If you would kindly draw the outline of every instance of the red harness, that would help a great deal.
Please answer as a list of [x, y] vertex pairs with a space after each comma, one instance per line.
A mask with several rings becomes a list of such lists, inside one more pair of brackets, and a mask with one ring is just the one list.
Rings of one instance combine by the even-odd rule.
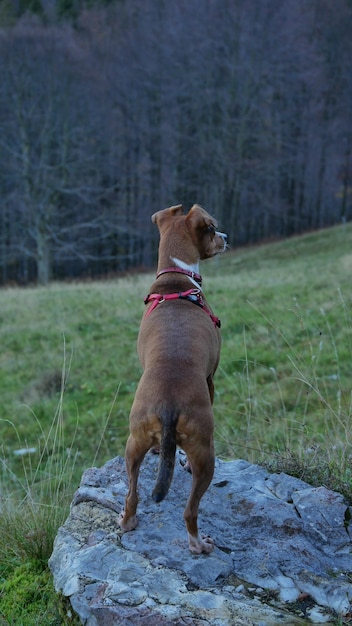
[[184, 292], [165, 294], [164, 295], [155, 293], [151, 294], [148, 294], [144, 301], [145, 305], [152, 301], [152, 305], [146, 313], [144, 317], [148, 317], [153, 310], [160, 304], [168, 300], [184, 299], [189, 301], [201, 307], [209, 316], [212, 320], [215, 326], [216, 327], [220, 328], [221, 324], [220, 319], [213, 315], [212, 313], [206, 305], [202, 296], [200, 289], [191, 289]]

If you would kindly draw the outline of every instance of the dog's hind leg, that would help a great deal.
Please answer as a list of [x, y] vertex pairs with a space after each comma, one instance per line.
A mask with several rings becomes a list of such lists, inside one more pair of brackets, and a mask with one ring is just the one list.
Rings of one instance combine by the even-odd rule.
[[189, 547], [192, 553], [199, 554], [203, 552], [208, 553], [214, 549], [214, 541], [209, 537], [200, 538], [198, 530], [198, 512], [200, 500], [206, 491], [213, 477], [215, 460], [214, 455], [213, 446], [209, 445], [200, 447], [199, 442], [195, 450], [189, 449], [185, 450], [191, 466], [192, 472], [192, 486], [190, 495], [184, 513], [184, 517], [188, 533]]
[[125, 453], [125, 459], [129, 482], [129, 488], [125, 502], [125, 508], [119, 519], [119, 526], [124, 531], [129, 531], [135, 529], [137, 525], [137, 520], [136, 513], [138, 502], [137, 485], [140, 467], [145, 455], [150, 448], [150, 444], [137, 442], [134, 436], [131, 434], [127, 441]]

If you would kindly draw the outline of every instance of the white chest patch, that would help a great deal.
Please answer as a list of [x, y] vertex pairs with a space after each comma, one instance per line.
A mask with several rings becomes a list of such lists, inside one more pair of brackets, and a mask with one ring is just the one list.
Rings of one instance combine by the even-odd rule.
[[[195, 274], [199, 274], [199, 263], [193, 264], [188, 264], [179, 259], [174, 257], [170, 257], [170, 258], [178, 267], [182, 269], [190, 272], [194, 272]], [[188, 279], [198, 288], [199, 288], [199, 283], [197, 283], [195, 279], [188, 275]]]

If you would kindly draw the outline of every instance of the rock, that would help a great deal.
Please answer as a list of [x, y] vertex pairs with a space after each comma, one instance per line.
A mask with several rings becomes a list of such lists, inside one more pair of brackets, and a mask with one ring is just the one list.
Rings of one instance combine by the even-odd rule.
[[352, 593], [352, 543], [348, 524], [352, 514], [341, 495], [321, 487], [313, 488], [302, 481], [284, 474], [271, 474], [263, 468], [241, 460], [229, 462], [217, 460], [213, 482], [201, 502], [199, 521], [201, 531], [215, 540], [215, 550], [209, 555], [191, 555], [182, 514], [189, 494], [192, 477], [177, 462], [171, 490], [163, 503], [155, 504], [151, 497], [159, 457], [149, 454], [142, 465], [139, 481], [140, 501], [138, 511], [139, 526], [133, 531], [122, 535], [117, 523], [127, 490], [127, 479], [123, 458], [117, 457], [100, 469], [92, 468], [86, 471], [73, 500], [69, 517], [59, 530], [49, 563], [57, 590], [69, 597], [73, 608], [86, 626], [105, 626], [118, 624], [152, 626], [208, 625], [219, 626], [271, 626], [282, 624], [332, 623], [336, 617], [346, 615], [351, 611]]

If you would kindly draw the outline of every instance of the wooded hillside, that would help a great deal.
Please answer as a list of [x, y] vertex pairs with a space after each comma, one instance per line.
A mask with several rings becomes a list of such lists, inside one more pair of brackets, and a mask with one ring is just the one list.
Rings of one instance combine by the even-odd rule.
[[0, 283], [37, 281], [44, 283], [53, 278], [99, 275], [154, 263], [156, 232], [149, 219], [153, 212], [172, 204], [200, 202], [217, 217], [232, 246], [291, 234], [352, 219], [352, 71], [352, 6], [350, 0], [174, 0], [123, 0], [92, 2], [69, 0], [4, 0], [0, 9]]

